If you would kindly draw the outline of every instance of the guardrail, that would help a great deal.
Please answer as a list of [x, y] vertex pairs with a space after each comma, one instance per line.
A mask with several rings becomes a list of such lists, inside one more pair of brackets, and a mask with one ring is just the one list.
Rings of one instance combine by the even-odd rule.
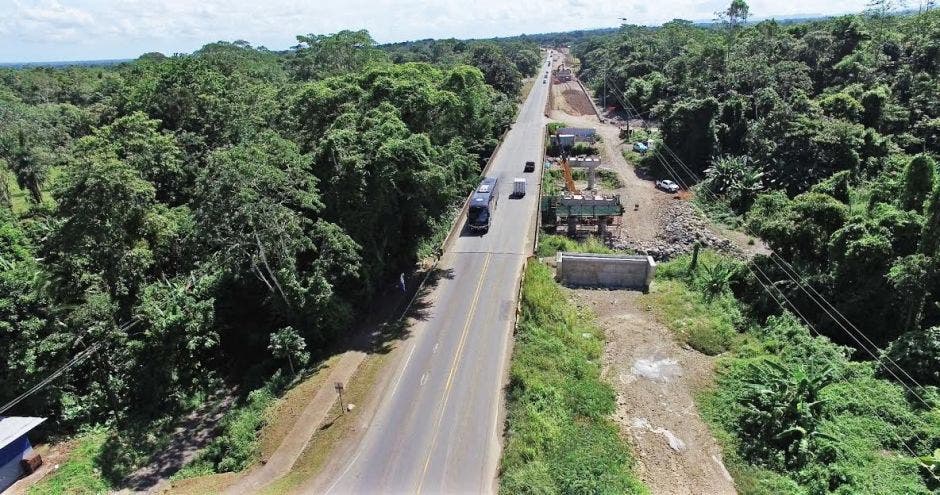
[[539, 166], [540, 170], [538, 176], [538, 188], [537, 205], [535, 210], [534, 227], [535, 231], [533, 236], [532, 255], [537, 255], [538, 242], [541, 231], [540, 225], [542, 190], [544, 180], [546, 156], [546, 148], [545, 144], [548, 138], [548, 129], [547, 124], [543, 128], [542, 139], [540, 142], [541, 149]]

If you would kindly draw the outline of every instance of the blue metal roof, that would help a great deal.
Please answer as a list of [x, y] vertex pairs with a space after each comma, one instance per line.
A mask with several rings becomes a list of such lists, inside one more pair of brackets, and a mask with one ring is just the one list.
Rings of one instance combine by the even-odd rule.
[[24, 435], [40, 424], [45, 421], [45, 418], [33, 417], [0, 417], [0, 450]]

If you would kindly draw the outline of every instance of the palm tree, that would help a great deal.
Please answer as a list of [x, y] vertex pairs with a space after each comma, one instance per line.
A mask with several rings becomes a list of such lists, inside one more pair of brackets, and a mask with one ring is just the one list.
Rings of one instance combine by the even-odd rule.
[[47, 171], [44, 162], [40, 157], [36, 150], [29, 147], [27, 139], [24, 132], [21, 129], [18, 133], [17, 143], [13, 150], [10, 164], [20, 188], [29, 191], [30, 196], [34, 203], [38, 204], [42, 202], [42, 196], [41, 185], [45, 180]]

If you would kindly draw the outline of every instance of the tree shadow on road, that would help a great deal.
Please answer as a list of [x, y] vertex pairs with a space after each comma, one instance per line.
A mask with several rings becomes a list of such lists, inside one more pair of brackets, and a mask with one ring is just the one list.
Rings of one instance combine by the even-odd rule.
[[373, 327], [366, 347], [360, 350], [372, 353], [386, 353], [391, 351], [395, 342], [407, 339], [410, 335], [410, 329], [412, 321], [427, 321], [431, 315], [430, 311], [433, 305], [430, 296], [441, 281], [445, 279], [449, 280], [454, 278], [454, 272], [452, 268], [442, 269], [435, 266], [428, 271], [419, 272], [420, 277], [414, 277], [416, 289], [408, 294], [407, 298], [402, 297], [394, 312], [383, 322]]

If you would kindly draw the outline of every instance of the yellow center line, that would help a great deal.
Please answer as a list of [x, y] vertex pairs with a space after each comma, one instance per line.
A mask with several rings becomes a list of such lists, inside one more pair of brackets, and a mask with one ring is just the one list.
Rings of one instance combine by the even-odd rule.
[[416, 492], [416, 495], [420, 495], [424, 481], [438, 435], [446, 406], [449, 399], [450, 391], [457, 367], [475, 311], [479, 298], [485, 277], [486, 270], [490, 260], [491, 254], [487, 253], [483, 265], [478, 282], [469, 310], [467, 318], [460, 339], [445, 386], [444, 395], [444, 399], [439, 410], [433, 433], [432, 439]]

